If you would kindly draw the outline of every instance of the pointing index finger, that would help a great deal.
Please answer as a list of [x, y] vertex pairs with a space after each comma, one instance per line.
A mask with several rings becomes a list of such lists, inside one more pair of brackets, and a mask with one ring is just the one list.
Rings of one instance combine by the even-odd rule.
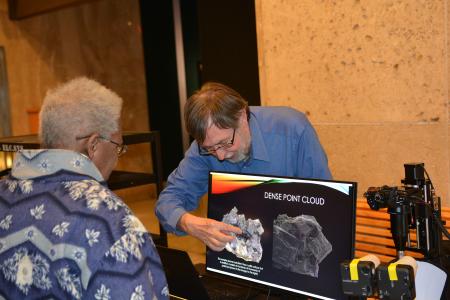
[[226, 231], [231, 232], [237, 234], [242, 234], [242, 230], [238, 227], [225, 223], [221, 222], [219, 228], [222, 231]]

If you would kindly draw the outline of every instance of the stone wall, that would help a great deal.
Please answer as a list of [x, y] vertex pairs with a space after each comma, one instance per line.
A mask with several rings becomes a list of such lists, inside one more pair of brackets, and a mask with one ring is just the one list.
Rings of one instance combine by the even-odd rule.
[[367, 1], [361, 0], [283, 0], [256, 0], [257, 32], [262, 104], [271, 106], [282, 105], [292, 106], [306, 113], [316, 129], [328, 155], [330, 166], [335, 179], [357, 181], [359, 196], [370, 186], [399, 185], [404, 176], [403, 163], [408, 162], [424, 162], [439, 195], [443, 198], [443, 203], [449, 207], [449, 144], [447, 39], [447, 2], [435, 0], [426, 1], [392, 0]]

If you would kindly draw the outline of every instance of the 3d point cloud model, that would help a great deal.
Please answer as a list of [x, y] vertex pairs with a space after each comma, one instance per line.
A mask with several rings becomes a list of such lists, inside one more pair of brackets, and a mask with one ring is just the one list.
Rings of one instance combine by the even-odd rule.
[[247, 261], [258, 262], [261, 260], [263, 252], [260, 240], [261, 236], [264, 232], [264, 230], [259, 219], [254, 220], [250, 219], [246, 219], [244, 214], [237, 214], [238, 210], [235, 206], [230, 212], [224, 215], [222, 222], [227, 223], [240, 228], [242, 230], [242, 234], [237, 236], [236, 239], [231, 242], [226, 244], [226, 250]]
[[332, 246], [325, 236], [322, 232], [322, 228], [316, 220], [314, 216], [302, 215], [295, 217], [290, 217], [283, 213], [277, 217], [273, 224], [273, 241], [272, 264], [275, 268], [315, 277], [319, 276], [319, 264], [332, 250]]

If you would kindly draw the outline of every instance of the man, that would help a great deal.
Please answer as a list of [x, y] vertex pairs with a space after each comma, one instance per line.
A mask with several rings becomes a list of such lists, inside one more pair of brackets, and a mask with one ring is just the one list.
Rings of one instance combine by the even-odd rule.
[[122, 99], [113, 92], [94, 81], [86, 78], [77, 78], [47, 93], [40, 114], [40, 133], [41, 145], [46, 150], [23, 150], [16, 155], [10, 175], [0, 181], [0, 299], [140, 299], [168, 299], [168, 289], [161, 262], [149, 233], [121, 199], [106, 187], [105, 183], [116, 164], [119, 156], [125, 152], [120, 129], [120, 119]]
[[308, 178], [331, 179], [326, 155], [313, 128], [304, 115], [296, 110], [285, 107], [249, 107], [246, 101], [234, 90], [222, 84], [216, 83], [208, 83], [187, 100], [185, 108], [185, 120], [187, 131], [195, 139], [177, 168], [169, 177], [167, 187], [160, 195], [156, 208], [156, 214], [166, 230], [181, 235], [187, 233], [201, 240], [212, 250], [221, 251], [227, 243], [234, 239], [234, 235], [242, 233], [239, 228], [210, 219], [196, 217], [188, 212], [197, 208], [200, 197], [207, 192], [209, 171], [225, 171], [241, 173]]

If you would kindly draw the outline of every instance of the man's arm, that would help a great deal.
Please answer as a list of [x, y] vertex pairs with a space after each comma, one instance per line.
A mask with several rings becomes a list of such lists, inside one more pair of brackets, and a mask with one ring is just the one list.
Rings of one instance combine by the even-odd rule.
[[189, 213], [184, 213], [181, 217], [178, 223], [178, 227], [182, 230], [190, 235], [195, 237], [200, 240], [204, 243], [211, 249], [215, 251], [219, 251], [223, 250], [226, 244], [234, 240], [236, 234], [243, 234], [240, 228], [221, 222], [212, 219], [197, 217]]
[[207, 192], [209, 171], [208, 158], [199, 156], [195, 142], [191, 146], [186, 155], [175, 171], [172, 172], [168, 179], [168, 185], [161, 194], [157, 202], [155, 210], [157, 216], [166, 231], [181, 235], [188, 234], [199, 239], [210, 248], [216, 251], [221, 251], [225, 246], [227, 242], [231, 242], [234, 238], [233, 234], [240, 234], [241, 230], [236, 227], [210, 219], [197, 217], [188, 212], [194, 210], [198, 207], [199, 198]]
[[156, 215], [166, 231], [180, 235], [187, 234], [178, 225], [180, 219], [186, 212], [194, 210], [198, 207], [200, 197], [207, 193], [208, 187], [208, 178], [210, 168], [207, 161], [208, 158], [199, 156], [195, 141], [186, 153], [185, 157], [180, 163], [178, 167], [169, 175], [166, 188], [162, 191], [156, 204], [155, 211]]

